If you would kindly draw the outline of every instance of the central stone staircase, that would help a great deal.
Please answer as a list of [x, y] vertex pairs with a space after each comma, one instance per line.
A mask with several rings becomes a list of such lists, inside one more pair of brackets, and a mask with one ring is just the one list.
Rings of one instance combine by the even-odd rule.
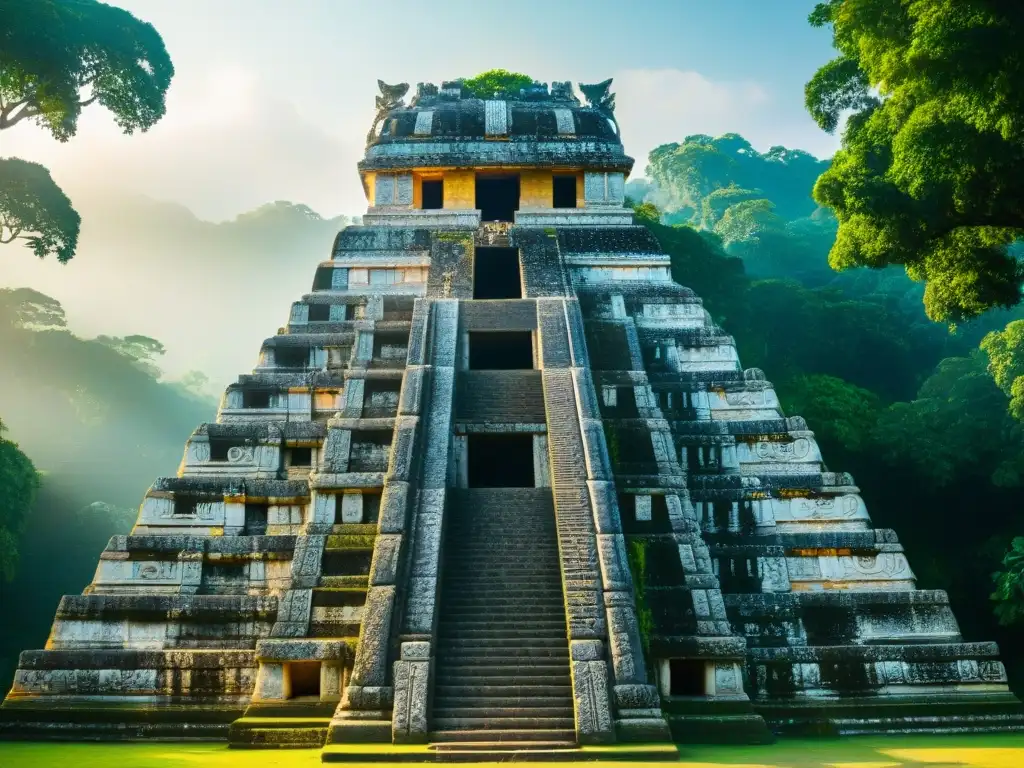
[[433, 747], [441, 759], [501, 759], [504, 753], [524, 759], [547, 759], [576, 750], [576, 741], [567, 636], [551, 488], [453, 489], [446, 525], [443, 580], [433, 711]]

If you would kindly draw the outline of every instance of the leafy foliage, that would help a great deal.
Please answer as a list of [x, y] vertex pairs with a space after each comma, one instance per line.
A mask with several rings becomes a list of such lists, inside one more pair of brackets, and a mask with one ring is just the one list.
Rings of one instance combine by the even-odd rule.
[[18, 539], [24, 529], [27, 517], [33, 505], [39, 484], [38, 476], [30, 459], [12, 442], [3, 438], [5, 427], [0, 420], [0, 580], [12, 581], [18, 561]]
[[[30, 456], [43, 477], [34, 505], [23, 503], [26, 486], [8, 480], [8, 468], [15, 467], [14, 477], [25, 477], [26, 460], [11, 462], [13, 443], [0, 442], [0, 568], [11, 577], [11, 542], [20, 554], [13, 583], [0, 582], [0, 604], [19, 619], [0, 632], [0, 688], [5, 686], [19, 650], [43, 646], [56, 603], [62, 594], [79, 592], [95, 571], [97, 556], [111, 535], [129, 532], [141, 497], [156, 476], [172, 473], [181, 456], [183, 442], [198, 423], [211, 420], [217, 403], [213, 397], [182, 393], [175, 385], [158, 382], [131, 357], [102, 343], [77, 337], [65, 326], [63, 309], [57, 300], [28, 289], [0, 290], [0, 411], [20, 451]], [[10, 500], [18, 498], [21, 517], [9, 515]], [[123, 340], [147, 338], [128, 335]]]
[[154, 361], [156, 357], [163, 356], [166, 352], [165, 346], [157, 340], [143, 335], [132, 335], [125, 337], [113, 337], [102, 335], [95, 338], [96, 342], [112, 349], [121, 355], [129, 359], [138, 368], [154, 378], [159, 378], [161, 371]]
[[1024, 31], [1024, 7], [1016, 3], [970, 3], [936, 0], [896, 3], [891, 0], [830, 0], [817, 6], [809, 20], [816, 26], [831, 25], [838, 58], [818, 71], [806, 88], [806, 106], [822, 128], [835, 131], [844, 112], [852, 111], [842, 138], [842, 148], [814, 187], [814, 199], [837, 215], [840, 228], [829, 258], [834, 269], [902, 264], [912, 278], [926, 282], [924, 301], [929, 318], [953, 322], [978, 316], [992, 307], [1009, 307], [1020, 302], [1024, 269], [1006, 247], [1024, 233], [1024, 63], [1017, 54]]
[[464, 92], [475, 97], [485, 99], [492, 99], [497, 94], [517, 95], [521, 89], [529, 87], [535, 80], [530, 76], [501, 69], [492, 69], [461, 81]]
[[93, 0], [0, 0], [0, 16], [5, 20], [0, 36], [0, 130], [30, 118], [47, 128], [55, 138], [63, 142], [75, 134], [81, 109], [96, 102], [107, 108], [125, 134], [148, 129], [165, 114], [165, 94], [173, 75], [173, 67], [162, 40], [155, 28], [122, 9]]
[[710, 229], [729, 205], [748, 199], [759, 198], [771, 200], [778, 215], [787, 221], [811, 215], [816, 207], [810, 193], [816, 179], [828, 166], [828, 161], [821, 161], [806, 152], [777, 146], [764, 153], [758, 152], [739, 134], [726, 134], [716, 138], [698, 134], [686, 137], [682, 143], [672, 143], [656, 147], [649, 155], [648, 173], [655, 187], [642, 198], [661, 207], [673, 223], [686, 223]]
[[996, 602], [995, 612], [1002, 624], [1010, 625], [1024, 622], [1024, 537], [1015, 537], [1012, 542], [1010, 549], [1005, 555], [1002, 562], [1003, 570], [992, 574], [997, 588], [991, 595], [991, 599]]
[[991, 332], [981, 341], [981, 347], [989, 357], [988, 369], [997, 384], [1010, 399], [1010, 412], [1015, 418], [1024, 421], [1024, 320], [1016, 320], [1008, 324], [1002, 332]]
[[0, 158], [0, 244], [11, 243], [19, 239], [40, 258], [51, 254], [64, 264], [73, 257], [79, 234], [80, 218], [67, 197], [52, 179], [47, 169], [41, 165], [16, 158]]

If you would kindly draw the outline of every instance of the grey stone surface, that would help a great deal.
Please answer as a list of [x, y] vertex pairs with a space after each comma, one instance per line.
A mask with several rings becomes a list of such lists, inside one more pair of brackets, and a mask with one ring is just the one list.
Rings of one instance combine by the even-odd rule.
[[576, 715], [576, 730], [579, 743], [588, 744], [607, 742], [614, 739], [614, 730], [607, 679], [607, 664], [603, 661], [573, 661], [572, 666], [572, 676]]

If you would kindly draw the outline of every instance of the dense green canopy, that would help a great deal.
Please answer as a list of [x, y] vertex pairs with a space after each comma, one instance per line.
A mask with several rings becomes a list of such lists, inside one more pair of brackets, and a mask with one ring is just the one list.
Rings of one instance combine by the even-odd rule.
[[913, 278], [927, 282], [924, 303], [931, 318], [950, 322], [974, 317], [993, 307], [1015, 306], [1020, 300], [1024, 270], [1006, 247], [1024, 233], [1024, 59], [1018, 54], [1024, 34], [1024, 3], [964, 0], [831, 0], [818, 4], [810, 18], [812, 25], [831, 26], [839, 56], [816, 73], [805, 89], [808, 109], [822, 128], [835, 131], [845, 113], [849, 113], [840, 151], [814, 188], [815, 200], [835, 211], [840, 228], [829, 258], [833, 267], [904, 265]]
[[64, 264], [73, 257], [79, 236], [80, 218], [67, 197], [52, 179], [48, 170], [41, 165], [16, 158], [0, 158], [0, 245], [20, 240], [40, 258], [51, 254]]
[[78, 117], [84, 107], [97, 102], [107, 108], [125, 133], [149, 129], [165, 113], [165, 95], [174, 70], [161, 38], [153, 26], [138, 19], [125, 10], [93, 0], [0, 0], [0, 129], [11, 127], [25, 119], [34, 119], [49, 130], [57, 140], [65, 141], [76, 133]]

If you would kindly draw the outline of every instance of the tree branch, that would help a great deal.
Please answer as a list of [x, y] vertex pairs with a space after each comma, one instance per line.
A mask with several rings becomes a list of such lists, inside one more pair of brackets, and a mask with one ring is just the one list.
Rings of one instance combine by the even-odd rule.
[[5, 239], [2, 233], [2, 228], [0, 228], [0, 244], [6, 244], [10, 243], [19, 236], [21, 232], [21, 228], [13, 229], [15, 228], [10, 228], [11, 235]]
[[79, 107], [83, 108], [95, 102], [99, 97], [99, 95], [94, 93], [91, 97], [83, 101], [79, 101]]
[[7, 116], [0, 114], [0, 129], [9, 128], [24, 119], [32, 117], [40, 114], [41, 110], [30, 102], [22, 102], [21, 109], [12, 116]]

